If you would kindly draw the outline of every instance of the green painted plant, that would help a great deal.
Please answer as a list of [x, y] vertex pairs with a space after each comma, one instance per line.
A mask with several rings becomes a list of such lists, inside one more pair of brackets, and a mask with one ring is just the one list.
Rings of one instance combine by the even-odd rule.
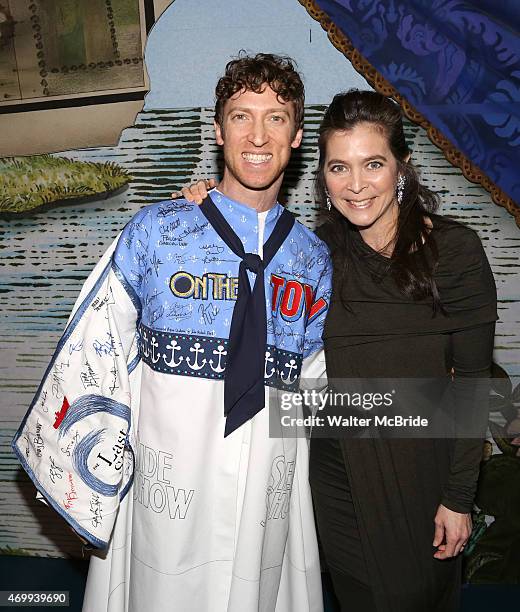
[[0, 555], [3, 556], [41, 556], [33, 553], [33, 552], [23, 548], [13, 548], [7, 545], [0, 548]]
[[19, 213], [35, 209], [43, 205], [59, 201], [105, 194], [125, 186], [132, 178], [123, 168], [112, 162], [99, 163], [78, 161], [49, 155], [0, 158], [0, 213]]

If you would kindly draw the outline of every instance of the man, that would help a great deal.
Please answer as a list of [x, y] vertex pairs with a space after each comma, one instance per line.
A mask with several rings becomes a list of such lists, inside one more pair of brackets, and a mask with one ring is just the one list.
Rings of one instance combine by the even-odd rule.
[[[223, 179], [200, 208], [183, 200], [166, 201], [142, 209], [131, 221], [89, 278], [30, 410], [13, 443], [22, 464], [48, 501], [91, 546], [109, 550], [92, 558], [84, 606], [85, 611], [260, 611], [297, 612], [322, 610], [319, 565], [307, 477], [307, 448], [305, 439], [269, 438], [268, 386], [294, 391], [303, 364], [309, 377], [320, 364], [321, 332], [330, 294], [330, 270], [326, 246], [275, 202], [292, 149], [300, 146], [303, 117], [303, 85], [290, 60], [267, 54], [230, 61], [216, 88], [215, 140], [223, 148], [225, 164]], [[35, 448], [28, 433], [36, 429], [44, 443]]]

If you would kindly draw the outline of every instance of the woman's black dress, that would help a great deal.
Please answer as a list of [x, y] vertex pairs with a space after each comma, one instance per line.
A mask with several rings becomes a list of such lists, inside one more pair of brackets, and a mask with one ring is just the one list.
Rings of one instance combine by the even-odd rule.
[[[352, 578], [369, 587], [377, 612], [453, 611], [458, 609], [460, 589], [460, 557], [441, 561], [433, 558], [434, 517], [440, 503], [457, 512], [471, 512], [483, 442], [474, 440], [341, 438], [336, 440], [313, 438], [311, 442], [310, 476], [320, 537], [325, 557], [342, 603], [342, 610], [356, 612], [343, 581]], [[447, 378], [453, 368], [455, 381], [488, 376], [492, 356], [496, 303], [496, 290], [492, 274], [479, 238], [473, 230], [440, 216], [432, 215], [432, 232], [439, 254], [435, 280], [445, 312], [433, 315], [431, 299], [415, 301], [400, 293], [388, 269], [388, 260], [366, 245], [359, 234], [344, 222], [344, 228], [351, 246], [343, 287], [343, 302], [340, 296], [338, 277], [345, 258], [336, 254], [330, 226], [326, 224], [317, 232], [331, 246], [334, 268], [333, 294], [324, 332], [328, 379], [361, 378]]]

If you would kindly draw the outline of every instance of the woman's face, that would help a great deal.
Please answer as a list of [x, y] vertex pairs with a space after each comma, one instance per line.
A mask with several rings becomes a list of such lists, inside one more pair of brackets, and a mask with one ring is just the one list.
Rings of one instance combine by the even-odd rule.
[[397, 162], [391, 151], [384, 131], [377, 124], [359, 123], [352, 130], [332, 132], [326, 144], [326, 156], [324, 168], [325, 184], [333, 204], [343, 216], [362, 231], [370, 229], [371, 233], [380, 231], [386, 234], [394, 225], [397, 218], [398, 207], [396, 198]]

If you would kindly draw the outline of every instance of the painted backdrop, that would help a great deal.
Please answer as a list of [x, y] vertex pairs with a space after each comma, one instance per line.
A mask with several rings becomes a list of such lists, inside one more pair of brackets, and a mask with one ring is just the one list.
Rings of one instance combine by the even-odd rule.
[[[305, 138], [287, 173], [283, 197], [302, 221], [313, 228], [316, 218], [312, 189], [313, 172], [317, 164], [316, 131], [327, 103], [336, 91], [354, 86], [366, 88], [366, 83], [327, 39], [324, 32], [299, 3], [288, 0], [261, 0], [249, 4], [239, 0], [178, 0], [165, 11], [150, 33], [145, 57], [152, 88], [134, 125], [124, 130], [117, 146], [65, 152], [72, 159], [95, 161], [116, 161], [134, 177], [128, 190], [107, 200], [70, 204], [0, 221], [1, 259], [0, 383], [2, 407], [0, 427], [0, 553], [61, 556], [80, 554], [79, 546], [62, 521], [34, 498], [34, 488], [21, 471], [8, 445], [30, 402], [63, 328], [81, 284], [117, 233], [136, 211], [146, 204], [169, 197], [171, 190], [197, 177], [214, 176], [219, 172], [212, 128], [212, 101], [215, 82], [229, 58], [241, 48], [251, 51], [266, 50], [293, 55], [304, 73], [308, 95], [305, 111]], [[498, 287], [500, 320], [497, 326], [495, 358], [516, 385], [520, 379], [520, 286], [518, 272], [520, 265], [520, 233], [508, 211], [493, 204], [487, 191], [467, 181], [429, 140], [421, 127], [407, 124], [407, 136], [425, 183], [442, 195], [443, 211], [477, 229], [490, 259]], [[67, 363], [56, 365], [54, 376], [65, 375]], [[484, 529], [495, 520], [492, 515], [483, 515]], [[502, 450], [495, 445], [492, 450], [498, 456]], [[505, 420], [497, 413], [499, 426]], [[506, 384], [504, 395], [512, 391]]]

